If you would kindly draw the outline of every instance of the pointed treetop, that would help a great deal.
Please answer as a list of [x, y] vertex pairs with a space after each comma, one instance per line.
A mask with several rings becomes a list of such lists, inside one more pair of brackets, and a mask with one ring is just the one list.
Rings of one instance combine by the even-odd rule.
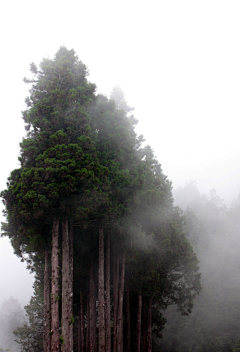
[[110, 99], [113, 99], [115, 101], [117, 108], [123, 110], [127, 113], [134, 110], [134, 108], [128, 106], [126, 100], [125, 101], [125, 96], [122, 90], [119, 86], [115, 86], [112, 91], [110, 97]]

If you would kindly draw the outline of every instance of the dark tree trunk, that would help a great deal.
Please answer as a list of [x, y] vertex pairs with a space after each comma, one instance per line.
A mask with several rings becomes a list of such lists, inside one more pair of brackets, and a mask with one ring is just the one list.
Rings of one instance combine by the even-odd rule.
[[121, 275], [119, 289], [118, 311], [117, 328], [117, 352], [122, 352], [123, 344], [123, 301], [124, 291], [125, 271], [125, 253], [123, 253], [122, 256]]
[[73, 352], [73, 224], [72, 220], [70, 220], [69, 225], [69, 272], [70, 270], [69, 277], [69, 315], [70, 319], [69, 336], [69, 340], [70, 352]]
[[104, 288], [104, 238], [103, 229], [101, 226], [99, 229], [99, 261], [98, 282], [98, 307], [99, 327], [98, 331], [99, 341], [98, 340], [99, 348], [99, 352], [104, 352], [105, 350], [105, 309]]
[[94, 301], [93, 308], [93, 325], [95, 333], [94, 338], [94, 352], [97, 352], [97, 317], [96, 304], [96, 300], [95, 281], [94, 279], [93, 285], [94, 283], [93, 290], [94, 288], [93, 293], [93, 303]]
[[81, 325], [81, 344], [82, 352], [86, 351], [86, 330], [85, 325], [84, 310], [84, 306], [83, 297], [81, 293], [80, 307]]
[[51, 328], [50, 321], [50, 286], [49, 277], [48, 258], [48, 250], [45, 250], [45, 261], [44, 280], [44, 323], [43, 342], [43, 352], [49, 352], [50, 350], [50, 332]]
[[126, 321], [127, 337], [127, 352], [131, 352], [131, 330], [130, 313], [130, 307], [129, 294], [129, 290], [127, 290], [126, 293]]
[[78, 325], [78, 330], [77, 334], [78, 338], [77, 342], [78, 344], [77, 343], [78, 348], [77, 350], [78, 352], [82, 352], [81, 345], [81, 317], [80, 308], [79, 306], [78, 317], [77, 323]]
[[70, 336], [69, 332], [70, 324], [70, 303], [69, 280], [70, 276], [69, 259], [69, 238], [68, 225], [68, 221], [66, 218], [62, 223], [62, 338], [63, 336], [62, 351], [65, 352], [71, 352], [70, 347]]
[[90, 298], [88, 295], [87, 308], [87, 324], [86, 341], [86, 352], [90, 352], [90, 305], [89, 300], [90, 302]]
[[59, 305], [58, 274], [58, 245], [59, 223], [59, 219], [55, 218], [53, 219], [52, 240], [52, 268], [51, 291], [51, 335], [52, 333], [51, 340], [51, 352], [59, 352]]
[[84, 314], [84, 306], [82, 293], [80, 293], [80, 302], [79, 313], [78, 330], [78, 352], [83, 352], [85, 351], [84, 346], [85, 348], [85, 331]]
[[141, 323], [142, 307], [142, 294], [138, 294], [138, 301], [137, 318], [137, 345], [136, 352], [140, 352], [141, 350]]
[[148, 315], [148, 327], [147, 332], [148, 330], [147, 339], [147, 352], [152, 352], [152, 297], [149, 298]]
[[142, 352], [147, 352], [147, 345], [148, 327], [148, 305], [147, 307], [148, 301], [148, 297], [144, 296], [143, 295], [142, 304], [142, 335], [141, 346]]
[[89, 320], [90, 328], [89, 326], [90, 332], [90, 352], [97, 352], [97, 348], [96, 331], [96, 304], [95, 291], [94, 278], [93, 269], [93, 265], [91, 265], [90, 270], [90, 285], [89, 304]]
[[117, 327], [118, 307], [118, 299], [119, 279], [119, 249], [118, 249], [114, 251], [114, 270], [113, 277], [114, 275], [113, 286], [113, 313], [114, 311], [113, 324], [114, 331], [113, 340], [113, 352], [116, 352], [117, 350]]
[[107, 238], [106, 257], [106, 303], [106, 352], [111, 352], [111, 320], [110, 313], [111, 308], [110, 301], [110, 235], [108, 231]]

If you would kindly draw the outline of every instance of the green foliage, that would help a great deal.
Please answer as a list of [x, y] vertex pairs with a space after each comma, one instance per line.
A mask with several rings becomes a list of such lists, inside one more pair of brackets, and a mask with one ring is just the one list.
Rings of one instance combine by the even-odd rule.
[[[96, 149], [92, 140], [89, 135], [91, 128], [90, 114], [88, 110], [89, 105], [95, 100], [94, 94], [95, 86], [87, 82], [86, 77], [87, 73], [85, 65], [79, 62], [73, 51], [69, 51], [61, 47], [54, 60], [44, 59], [40, 65], [41, 69], [36, 71], [36, 67], [31, 65], [32, 70], [37, 76], [32, 87], [30, 96], [26, 101], [28, 108], [23, 112], [23, 116], [28, 134], [21, 144], [21, 168], [12, 172], [7, 184], [8, 188], [1, 193], [5, 205], [8, 223], [3, 226], [4, 234], [10, 237], [16, 254], [23, 256], [24, 252], [31, 252], [47, 246], [51, 240], [51, 228], [52, 218], [55, 214], [60, 215], [68, 213], [77, 217], [81, 216], [86, 219], [91, 209], [91, 204], [100, 206], [104, 202], [108, 202], [103, 190], [107, 183], [106, 176], [108, 170], [99, 164]], [[76, 209], [75, 214], [72, 214], [72, 209]]]
[[41, 261], [40, 261], [38, 256], [33, 259], [36, 272], [34, 286], [33, 284], [34, 293], [30, 300], [29, 304], [25, 306], [25, 310], [28, 321], [23, 325], [18, 327], [14, 330], [15, 338], [21, 348], [21, 352], [42, 352], [43, 340], [43, 282], [43, 273]]
[[133, 249], [129, 254], [126, 272], [129, 288], [141, 291], [145, 295], [153, 297], [155, 303], [160, 309], [164, 309], [169, 305], [174, 303], [178, 305], [178, 309], [183, 315], [187, 315], [191, 312], [193, 305], [193, 300], [200, 291], [201, 287], [200, 282], [200, 275], [198, 272], [198, 260], [192, 248], [186, 239], [182, 229], [182, 220], [177, 212], [170, 215], [170, 219], [165, 219], [160, 226], [154, 230], [152, 234], [145, 234], [142, 239], [138, 238]]
[[[123, 93], [118, 86], [114, 88], [110, 99], [102, 95], [95, 95], [95, 85], [88, 82], [86, 66], [78, 59], [73, 50], [61, 47], [53, 60], [44, 59], [38, 68], [32, 62], [31, 69], [35, 79], [24, 81], [32, 84], [30, 95], [26, 100], [27, 109], [22, 113], [27, 135], [20, 144], [21, 150], [19, 159], [22, 166], [11, 173], [6, 189], [1, 194], [5, 207], [6, 222], [3, 226], [3, 234], [10, 238], [16, 254], [24, 257], [25, 253], [29, 254], [29, 266], [36, 271], [35, 254], [41, 258], [44, 249], [51, 246], [52, 222], [54, 217], [64, 218], [68, 216], [74, 222], [74, 268], [75, 290], [83, 290], [89, 279], [89, 264], [94, 266], [98, 245], [98, 229], [100, 225], [110, 232], [112, 247], [119, 247], [126, 252], [126, 282], [131, 289], [152, 297], [156, 311], [154, 324], [158, 327], [158, 332], [163, 326], [163, 320], [159, 311], [170, 304], [176, 303], [182, 314], [189, 314], [193, 305], [193, 300], [200, 289], [197, 259], [183, 232], [183, 219], [173, 204], [170, 182], [162, 172], [161, 167], [156, 159], [150, 146], [143, 146], [143, 136], [138, 137], [134, 129], [137, 120], [129, 114], [133, 109], [128, 106]], [[32, 321], [22, 329], [18, 329], [16, 334], [28, 344], [33, 333], [33, 343], [40, 340], [32, 331], [36, 322]], [[34, 299], [29, 304], [29, 320], [32, 315], [30, 306], [34, 308]]]

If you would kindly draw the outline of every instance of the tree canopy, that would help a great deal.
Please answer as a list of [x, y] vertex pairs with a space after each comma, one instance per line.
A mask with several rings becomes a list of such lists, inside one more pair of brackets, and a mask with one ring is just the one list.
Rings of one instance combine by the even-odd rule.
[[[51, 283], [51, 308], [46, 308], [43, 320], [56, 323], [49, 338], [54, 342], [51, 346], [51, 352], [59, 351], [59, 340], [63, 347], [63, 352], [72, 349], [73, 331], [63, 324], [65, 313], [70, 323], [75, 315], [80, 323], [81, 309], [88, 318], [87, 329], [91, 329], [88, 336], [95, 336], [91, 331], [96, 325], [94, 307], [98, 301], [111, 308], [110, 299], [116, 303], [116, 295], [111, 297], [109, 281], [112, 280], [117, 296], [118, 310], [114, 311], [119, 326], [114, 330], [119, 352], [123, 349], [122, 330], [118, 328], [122, 323], [124, 287], [136, 293], [129, 298], [134, 299], [143, 295], [151, 310], [153, 305], [160, 311], [175, 302], [182, 314], [189, 314], [193, 305], [193, 300], [200, 288], [197, 258], [185, 236], [181, 214], [174, 208], [171, 190], [171, 183], [164, 174], [150, 146], [144, 144], [143, 136], [137, 136], [134, 127], [138, 121], [130, 113], [134, 110], [128, 106], [123, 93], [119, 87], [114, 88], [110, 98], [96, 94], [96, 86], [87, 80], [88, 71], [85, 65], [79, 60], [74, 51], [61, 47], [53, 59], [43, 59], [38, 69], [34, 62], [29, 67], [34, 78], [23, 80], [31, 86], [30, 95], [26, 100], [27, 108], [22, 114], [27, 134], [20, 144], [20, 168], [13, 170], [8, 180], [7, 187], [1, 194], [5, 207], [6, 222], [3, 226], [3, 233], [10, 238], [16, 254], [27, 257], [33, 270], [37, 270], [32, 259], [36, 254], [45, 265], [44, 294], [44, 308], [49, 296], [49, 279]], [[99, 352], [105, 350], [110, 352], [109, 342], [105, 342], [104, 310], [99, 303], [98, 309], [99, 339]], [[61, 273], [62, 284], [60, 288], [62, 307], [59, 312], [62, 317], [62, 335], [58, 336], [58, 301], [59, 261], [62, 266]], [[82, 309], [79, 298], [74, 299], [74, 311], [71, 297], [77, 297], [90, 291], [90, 297]], [[48, 275], [48, 255], [51, 251], [53, 256], [50, 262], [52, 277]], [[110, 272], [110, 260], [116, 271]], [[96, 341], [90, 337], [89, 343], [95, 345]], [[98, 283], [98, 299], [94, 296]], [[66, 295], [70, 302], [65, 302]], [[51, 312], [51, 318], [46, 317]]]

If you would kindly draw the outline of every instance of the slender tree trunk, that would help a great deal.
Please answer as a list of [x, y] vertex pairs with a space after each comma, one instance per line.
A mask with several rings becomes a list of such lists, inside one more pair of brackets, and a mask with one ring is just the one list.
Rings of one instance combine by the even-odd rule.
[[141, 352], [141, 323], [142, 307], [142, 294], [138, 294], [138, 301], [137, 318], [137, 347], [136, 352]]
[[127, 337], [127, 352], [131, 352], [131, 335], [130, 318], [130, 307], [129, 294], [129, 290], [127, 290], [126, 293], [126, 321]]
[[78, 345], [77, 343], [78, 348], [77, 350], [78, 352], [82, 352], [81, 347], [81, 313], [80, 308], [79, 306], [78, 317], [78, 321], [77, 319], [78, 327], [78, 341], [77, 339]]
[[148, 297], [144, 296], [143, 295], [142, 302], [142, 333], [141, 346], [142, 352], [147, 352], [147, 346], [148, 328]]
[[98, 340], [99, 347], [98, 351], [100, 352], [104, 352], [105, 350], [105, 309], [104, 288], [104, 237], [103, 228], [99, 226], [99, 261], [98, 282], [98, 307], [99, 327], [98, 331], [99, 341]]
[[50, 332], [51, 328], [50, 321], [50, 286], [49, 277], [48, 258], [48, 250], [45, 250], [45, 261], [44, 280], [44, 324], [43, 343], [43, 352], [49, 352], [50, 350]]
[[78, 330], [78, 352], [83, 352], [86, 350], [84, 349], [85, 343], [85, 331], [84, 314], [84, 310], [83, 297], [81, 292], [80, 295], [80, 299], [79, 316], [79, 320], [78, 325], [79, 323]]
[[97, 319], [96, 302], [96, 293], [95, 289], [96, 289], [95, 285], [95, 281], [93, 276], [93, 318], [92, 316], [93, 320], [94, 334], [94, 352], [97, 352]]
[[147, 352], [152, 352], [152, 297], [149, 298], [148, 315], [148, 327], [147, 344]]
[[119, 289], [118, 311], [117, 328], [117, 352], [122, 352], [123, 342], [123, 301], [124, 291], [125, 271], [125, 253], [123, 253], [122, 256], [121, 275]]
[[73, 352], [73, 322], [74, 324], [73, 317], [73, 223], [71, 219], [69, 222], [69, 272], [70, 270], [69, 277], [69, 315], [70, 319], [69, 336], [69, 342], [70, 352]]
[[111, 308], [110, 301], [110, 235], [108, 230], [107, 237], [106, 257], [106, 303], [106, 352], [111, 352], [111, 321], [110, 312]]
[[62, 223], [62, 338], [63, 336], [62, 351], [65, 352], [71, 352], [70, 347], [69, 335], [70, 319], [70, 303], [69, 280], [70, 276], [69, 259], [69, 238], [68, 225], [68, 221], [66, 218]]
[[113, 290], [113, 308], [114, 316], [113, 321], [114, 325], [113, 346], [113, 352], [116, 352], [117, 350], [117, 326], [118, 306], [118, 296], [119, 278], [119, 249], [118, 249], [114, 251], [114, 270], [113, 277], [114, 275]]
[[86, 339], [86, 352], [90, 352], [90, 298], [88, 295], [87, 308], [87, 331], [86, 336], [87, 334]]
[[90, 332], [90, 352], [97, 352], [96, 330], [96, 306], [95, 291], [94, 278], [93, 269], [93, 265], [91, 265], [90, 270], [90, 288], [89, 307], [89, 320], [90, 328], [89, 326]]
[[52, 240], [52, 269], [51, 292], [51, 335], [52, 333], [51, 340], [51, 352], [59, 352], [59, 305], [58, 274], [58, 245], [59, 223], [59, 219], [55, 218], [53, 219]]
[[83, 297], [81, 293], [80, 307], [81, 321], [81, 344], [82, 352], [84, 352], [86, 349], [86, 332], [85, 325], [84, 310], [84, 306]]

